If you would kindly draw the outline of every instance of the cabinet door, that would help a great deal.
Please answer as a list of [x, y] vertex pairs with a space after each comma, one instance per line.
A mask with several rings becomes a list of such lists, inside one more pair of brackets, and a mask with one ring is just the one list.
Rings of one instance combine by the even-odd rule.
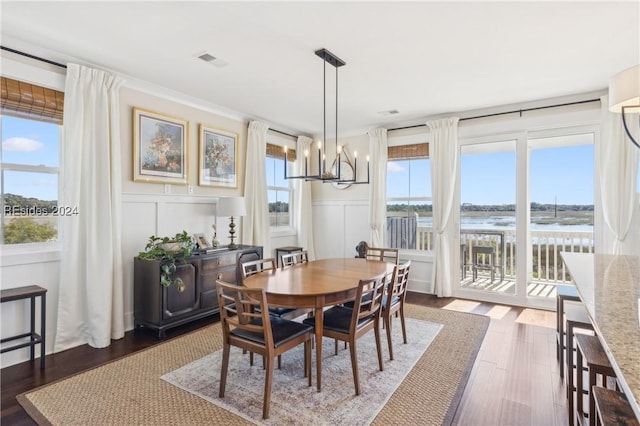
[[173, 276], [173, 280], [179, 277], [183, 280], [185, 286], [181, 287], [174, 283], [170, 286], [163, 289], [163, 319], [170, 319], [175, 318], [199, 309], [199, 295], [196, 284], [197, 272], [196, 264], [192, 263], [178, 264]]
[[204, 309], [217, 308], [219, 304], [218, 303], [216, 289], [216, 280], [221, 280], [230, 283], [235, 283], [236, 275], [236, 270], [234, 265], [233, 265], [211, 270], [206, 273], [203, 272], [201, 276], [201, 308]]

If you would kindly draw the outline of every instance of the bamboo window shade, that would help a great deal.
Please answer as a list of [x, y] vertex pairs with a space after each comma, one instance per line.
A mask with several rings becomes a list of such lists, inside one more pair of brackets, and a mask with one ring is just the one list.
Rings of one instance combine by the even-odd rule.
[[63, 123], [64, 93], [59, 91], [19, 81], [4, 77], [0, 77], [1, 90], [0, 109], [3, 114], [32, 119], [62, 125]]
[[404, 145], [398, 146], [388, 147], [388, 160], [396, 160], [416, 158], [429, 158], [429, 143], [419, 143], [421, 144]]
[[[284, 147], [273, 144], [267, 143], [266, 150], [266, 156], [272, 158], [282, 159], [284, 156]], [[287, 161], [295, 161], [297, 157], [295, 149], [287, 148]]]

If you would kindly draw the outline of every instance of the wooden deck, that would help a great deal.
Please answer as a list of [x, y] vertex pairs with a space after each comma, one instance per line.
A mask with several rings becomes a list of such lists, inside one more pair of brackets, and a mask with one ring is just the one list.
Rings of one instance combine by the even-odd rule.
[[[492, 282], [489, 275], [479, 273], [476, 281], [473, 280], [469, 273], [466, 278], [461, 281], [462, 288], [474, 289], [505, 294], [515, 294], [515, 278], [511, 277], [505, 277], [502, 281], [497, 274], [496, 279]], [[540, 282], [535, 281], [527, 285], [527, 296], [534, 297], [556, 298], [556, 283]]]

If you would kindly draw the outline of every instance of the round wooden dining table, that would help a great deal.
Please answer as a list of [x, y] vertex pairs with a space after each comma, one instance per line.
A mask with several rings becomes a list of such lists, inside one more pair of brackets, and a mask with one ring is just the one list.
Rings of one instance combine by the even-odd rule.
[[[316, 317], [315, 326], [316, 342], [322, 342], [323, 322], [323, 308], [355, 299], [359, 280], [393, 272], [393, 264], [377, 260], [370, 260], [358, 258], [335, 258], [318, 260], [263, 272], [245, 278], [243, 285], [250, 288], [261, 288], [265, 289], [268, 305], [289, 308], [314, 308]], [[316, 344], [317, 391], [321, 391], [322, 351], [322, 344]]]

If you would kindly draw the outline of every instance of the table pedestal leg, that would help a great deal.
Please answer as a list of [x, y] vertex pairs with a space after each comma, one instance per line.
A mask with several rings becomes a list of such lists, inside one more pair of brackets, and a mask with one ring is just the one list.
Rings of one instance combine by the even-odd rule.
[[321, 390], [321, 385], [322, 363], [322, 352], [323, 330], [323, 308], [315, 308], [315, 322], [316, 344], [316, 350], [317, 390], [319, 393]]

